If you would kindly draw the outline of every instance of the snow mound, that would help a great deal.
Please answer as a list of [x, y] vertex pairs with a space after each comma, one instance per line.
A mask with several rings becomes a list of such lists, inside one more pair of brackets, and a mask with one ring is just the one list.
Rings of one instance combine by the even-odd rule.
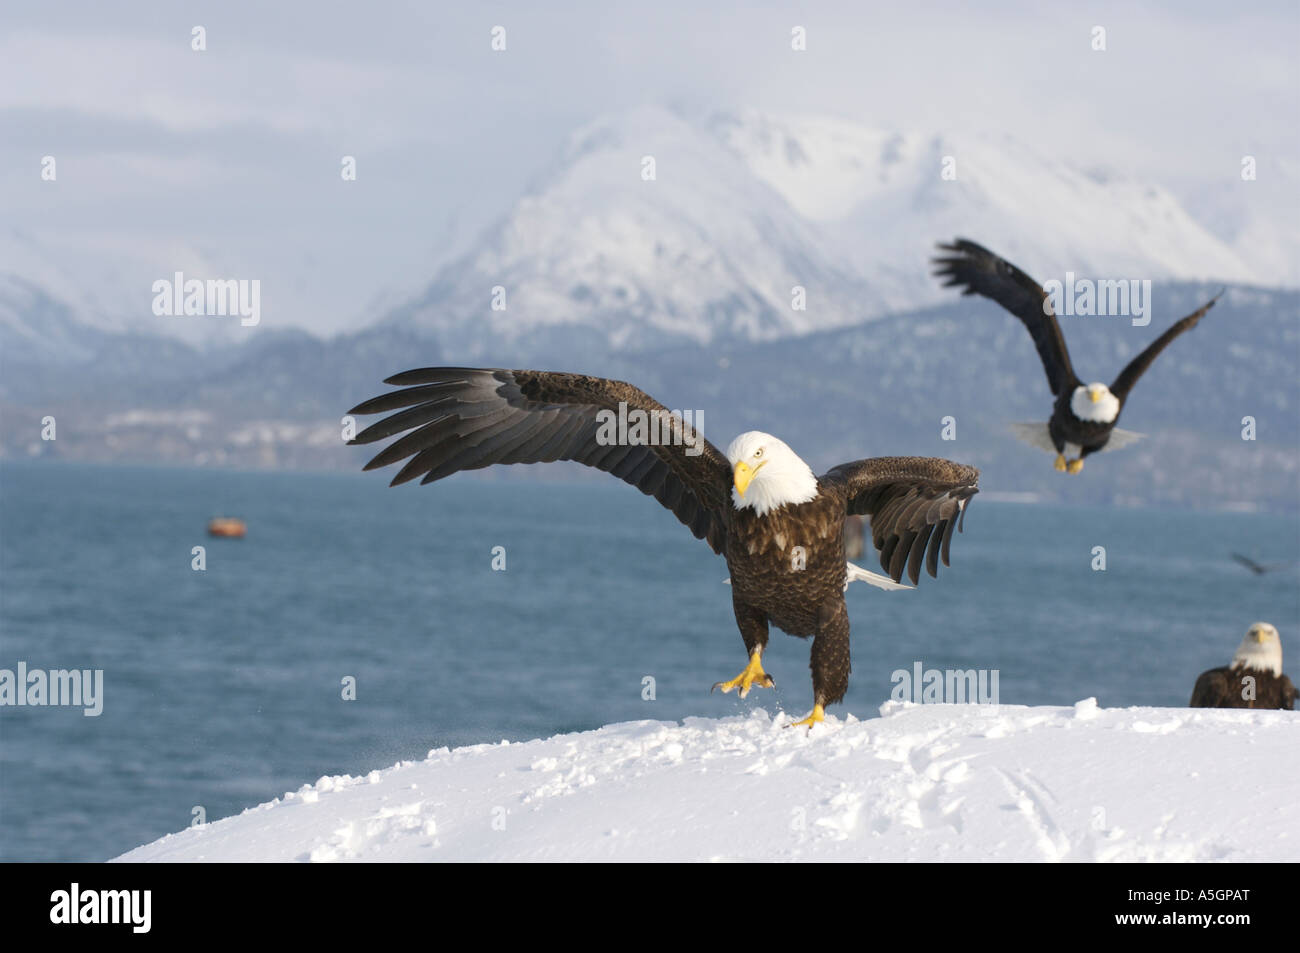
[[431, 751], [423, 762], [407, 762], [363, 776], [326, 778], [240, 815], [174, 834], [125, 854], [120, 861], [554, 861], [581, 860], [721, 861], [767, 860], [998, 861], [1283, 861], [1300, 859], [1300, 802], [1293, 794], [1300, 773], [1299, 716], [1289, 712], [1142, 708], [1102, 709], [1090, 698], [1068, 708], [885, 704], [878, 719], [835, 718], [813, 730], [789, 729], [790, 716], [756, 711], [746, 716], [688, 719], [682, 724], [641, 721], [542, 740]]

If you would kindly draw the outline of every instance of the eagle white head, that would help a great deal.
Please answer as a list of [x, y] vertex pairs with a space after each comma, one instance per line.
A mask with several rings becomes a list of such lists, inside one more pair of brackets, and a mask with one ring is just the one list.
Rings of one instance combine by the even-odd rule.
[[1070, 409], [1077, 418], [1084, 421], [1099, 423], [1113, 423], [1117, 418], [1120, 408], [1120, 402], [1104, 383], [1095, 382], [1084, 386], [1078, 386], [1071, 396]]
[[1271, 624], [1264, 622], [1256, 622], [1250, 627], [1233, 657], [1232, 666], [1270, 672], [1275, 675], [1282, 675], [1282, 647], [1277, 629]]
[[784, 505], [806, 503], [817, 495], [817, 478], [810, 468], [782, 440], [762, 432], [752, 431], [738, 435], [729, 446], [725, 455], [733, 469], [734, 483], [732, 494], [733, 505], [738, 509], [752, 507], [760, 517]]

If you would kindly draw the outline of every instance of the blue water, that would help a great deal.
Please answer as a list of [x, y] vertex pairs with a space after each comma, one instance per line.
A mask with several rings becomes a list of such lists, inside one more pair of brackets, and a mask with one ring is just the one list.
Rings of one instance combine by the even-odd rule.
[[[104, 669], [105, 711], [95, 719], [69, 708], [0, 708], [0, 860], [101, 860], [189, 825], [196, 805], [215, 821], [328, 774], [365, 772], [447, 745], [539, 737], [630, 719], [728, 715], [756, 705], [804, 714], [811, 701], [807, 643], [775, 633], [765, 661], [779, 688], [741, 700], [708, 693], [712, 682], [737, 673], [746, 659], [731, 611], [725, 564], [654, 502], [612, 479], [566, 484], [455, 478], [432, 487], [389, 489], [377, 474], [295, 474], [11, 463], [0, 466], [0, 667]], [[892, 670], [912, 667], [997, 669], [1004, 704], [1068, 704], [1094, 694], [1103, 705], [1184, 705], [1199, 671], [1226, 661], [1249, 623], [1261, 618], [1278, 624], [1289, 660], [1300, 659], [1300, 589], [1296, 569], [1256, 578], [1228, 560], [1233, 549], [1276, 561], [1296, 558], [1300, 517], [1009, 505], [976, 498], [952, 551], [954, 566], [913, 592], [886, 593], [856, 583], [847, 593], [854, 630], [852, 683], [843, 710], [868, 718], [890, 694]], [[250, 528], [245, 540], [207, 539], [205, 521], [217, 514], [243, 516]], [[1107, 571], [1091, 570], [1093, 546], [1106, 546]], [[195, 545], [206, 546], [207, 570], [190, 569]], [[506, 549], [506, 572], [491, 570], [495, 546]], [[345, 676], [356, 678], [356, 701], [340, 698]], [[644, 676], [655, 678], [655, 700], [642, 700]]]

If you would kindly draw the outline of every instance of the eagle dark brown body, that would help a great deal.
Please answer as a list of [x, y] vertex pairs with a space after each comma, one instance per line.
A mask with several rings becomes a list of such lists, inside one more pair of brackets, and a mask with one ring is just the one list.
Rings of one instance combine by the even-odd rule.
[[1196, 681], [1189, 706], [1196, 708], [1234, 708], [1294, 710], [1295, 701], [1300, 695], [1288, 675], [1236, 666], [1226, 666], [1203, 672]]
[[[843, 535], [848, 515], [867, 516], [882, 566], [896, 584], [905, 572], [915, 585], [923, 568], [935, 577], [939, 560], [948, 565], [948, 547], [970, 497], [978, 492], [978, 470], [935, 458], [881, 457], [840, 465], [818, 479], [781, 440], [755, 431], [737, 437], [727, 454], [744, 444], [747, 457], [731, 460], [651, 397], [626, 383], [587, 376], [527, 370], [460, 368], [425, 368], [396, 375], [386, 381], [402, 388], [360, 404], [351, 414], [393, 413], [360, 433], [352, 442], [363, 445], [402, 434], [368, 463], [366, 470], [406, 460], [392, 483], [433, 481], [459, 471], [501, 464], [572, 460], [608, 472], [654, 497], [728, 562], [732, 577], [733, 607], [751, 662], [742, 675], [722, 685], [724, 691], [772, 683], [760, 666], [770, 624], [796, 636], [810, 637], [815, 708], [807, 723], [821, 720], [823, 706], [843, 699], [850, 670], [848, 615], [843, 595], [847, 576]], [[655, 414], [666, 424], [664, 439], [657, 443], [614, 443], [602, 438], [602, 416], [617, 411]]]
[[847, 688], [850, 670], [849, 623], [845, 598], [846, 562], [843, 545], [844, 497], [819, 483], [819, 496], [807, 503], [790, 506], [760, 517], [748, 509], [734, 512], [725, 553], [730, 571], [735, 615], [748, 655], [767, 646], [769, 623], [790, 635], [815, 638], [810, 657], [815, 697], [824, 705], [840, 702]]

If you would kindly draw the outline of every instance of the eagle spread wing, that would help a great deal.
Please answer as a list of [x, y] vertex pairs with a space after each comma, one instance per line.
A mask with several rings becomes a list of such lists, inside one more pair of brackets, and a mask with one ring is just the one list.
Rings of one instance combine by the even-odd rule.
[[879, 457], [838, 465], [821, 478], [823, 485], [839, 487], [845, 496], [848, 514], [869, 515], [873, 542], [879, 552], [881, 565], [896, 583], [906, 567], [911, 583], [918, 584], [922, 558], [930, 575], [936, 577], [938, 560], [949, 566], [949, 549], [954, 529], [960, 530], [968, 500], [978, 492], [978, 469], [937, 458], [903, 457]]
[[1164, 348], [1178, 336], [1196, 326], [1200, 319], [1212, 308], [1224, 292], [1221, 292], [1199, 309], [1174, 324], [1126, 366], [1110, 387], [1110, 391], [1123, 403], [1138, 380]]
[[[395, 486], [421, 476], [424, 484], [461, 471], [502, 464], [574, 461], [608, 472], [655, 498], [718, 553], [725, 551], [725, 511], [733, 476], [724, 455], [677, 416], [640, 390], [626, 383], [581, 375], [527, 370], [456, 368], [422, 368], [391, 376], [385, 382], [402, 388], [358, 404], [350, 413], [360, 415], [398, 411], [363, 430], [350, 443], [367, 444], [404, 433], [366, 464], [367, 471], [410, 458], [390, 483]], [[630, 422], [633, 410], [657, 417], [660, 436], [653, 444], [609, 441], [609, 414], [618, 415], [621, 403]]]
[[1079, 386], [1059, 324], [1046, 293], [1041, 286], [1023, 271], [973, 241], [958, 238], [951, 244], [938, 244], [939, 249], [950, 254], [931, 260], [936, 266], [934, 276], [942, 278], [944, 287], [961, 286], [963, 295], [978, 294], [995, 301], [1020, 319], [1031, 335], [1043, 366], [1052, 392], [1055, 396]]

